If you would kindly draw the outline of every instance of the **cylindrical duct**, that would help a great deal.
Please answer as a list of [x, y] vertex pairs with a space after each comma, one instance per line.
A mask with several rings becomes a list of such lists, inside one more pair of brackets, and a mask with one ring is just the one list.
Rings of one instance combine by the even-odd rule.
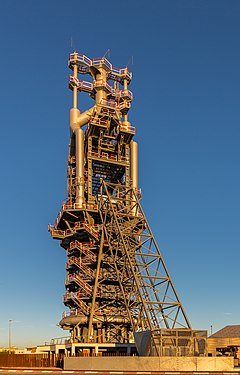
[[123, 83], [124, 91], [127, 90], [128, 90], [128, 84], [127, 79], [124, 79]]
[[95, 67], [91, 67], [90, 70], [91, 74], [94, 79], [96, 83], [96, 93], [95, 100], [96, 104], [104, 104], [104, 102], [107, 98], [107, 95], [105, 91], [101, 86], [107, 83], [107, 75], [105, 70], [101, 67], [100, 66], [97, 70]]
[[104, 101], [107, 98], [106, 93], [103, 89], [98, 89], [98, 91], [96, 93], [96, 98], [95, 96], [96, 104], [105, 104]]
[[[129, 121], [128, 120], [128, 113], [124, 113], [123, 116], [123, 125], [128, 126], [126, 127], [130, 127], [131, 125]], [[123, 84], [124, 92], [126, 93], [128, 90], [128, 83], [126, 79], [124, 79]]]
[[131, 183], [131, 187], [135, 189], [136, 191], [138, 188], [138, 145], [136, 141], [131, 141], [130, 146], [130, 171]]
[[[74, 85], [73, 90], [73, 108], [77, 108], [77, 96], [78, 90], [77, 92], [77, 87], [78, 86]], [[73, 66], [73, 75], [76, 80], [78, 79], [78, 67], [75, 61], [75, 64]], [[78, 61], [77, 60], [77, 54], [75, 51], [74, 56], [74, 60]]]
[[75, 130], [76, 142], [76, 204], [81, 208], [84, 201], [84, 131], [80, 128], [79, 128]]

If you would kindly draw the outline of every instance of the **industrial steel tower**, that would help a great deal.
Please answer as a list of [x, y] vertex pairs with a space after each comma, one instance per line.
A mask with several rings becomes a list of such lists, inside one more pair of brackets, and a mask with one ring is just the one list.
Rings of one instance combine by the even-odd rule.
[[[70, 139], [68, 157], [68, 176], [67, 199], [61, 209], [54, 226], [49, 226], [52, 237], [59, 240], [62, 247], [66, 250], [67, 258], [64, 303], [69, 309], [60, 322], [60, 326], [71, 331], [71, 342], [86, 345], [92, 343], [105, 344], [109, 343], [127, 345], [136, 341], [138, 351], [155, 355], [162, 355], [171, 349], [177, 355], [181, 347], [190, 352], [194, 351], [194, 335], [165, 264], [140, 204], [141, 193], [138, 186], [138, 144], [133, 140], [135, 129], [128, 120], [128, 114], [133, 96], [128, 87], [133, 75], [125, 68], [116, 68], [104, 57], [91, 59], [84, 55], [75, 52], [70, 54], [69, 65], [73, 72], [69, 80], [69, 87], [73, 92], [73, 107], [70, 111]], [[78, 91], [87, 92], [94, 101], [94, 106], [81, 114], [78, 108]], [[89, 74], [92, 78], [91, 82], [79, 80], [79, 74]], [[147, 335], [148, 340], [143, 340], [143, 335]], [[186, 337], [181, 341], [181, 335]], [[188, 337], [190, 341], [186, 344]]]

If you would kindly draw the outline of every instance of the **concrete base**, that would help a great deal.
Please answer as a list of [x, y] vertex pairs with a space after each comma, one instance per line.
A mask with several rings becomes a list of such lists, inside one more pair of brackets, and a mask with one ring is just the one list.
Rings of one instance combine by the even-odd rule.
[[100, 370], [109, 371], [233, 371], [234, 367], [234, 361], [233, 357], [126, 357], [128, 356], [120, 357], [115, 356], [113, 357], [65, 357], [64, 362], [64, 370], [69, 370], [102, 371]]

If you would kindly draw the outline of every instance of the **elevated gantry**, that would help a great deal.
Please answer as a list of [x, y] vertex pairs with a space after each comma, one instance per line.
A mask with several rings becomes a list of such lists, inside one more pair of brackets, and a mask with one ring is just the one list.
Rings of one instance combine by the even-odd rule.
[[[60, 244], [66, 251], [67, 255], [64, 304], [69, 308], [69, 312], [63, 315], [59, 325], [71, 332], [71, 342], [78, 345], [81, 351], [94, 343], [108, 351], [115, 347], [130, 354], [134, 352], [135, 342], [139, 354], [162, 355], [191, 355], [195, 352], [205, 352], [205, 346], [197, 349], [196, 340], [200, 334], [192, 330], [158, 247], [140, 204], [141, 193], [138, 186], [138, 145], [133, 139], [135, 129], [128, 120], [128, 114], [133, 96], [128, 87], [133, 75], [125, 68], [116, 68], [104, 57], [91, 59], [84, 55], [76, 52], [70, 54], [69, 66], [73, 73], [69, 79], [69, 87], [73, 92], [73, 106], [70, 111], [70, 141], [68, 155], [68, 175], [67, 198], [61, 209], [54, 225], [48, 227], [53, 238], [60, 240]], [[78, 108], [78, 91], [87, 92], [96, 103], [82, 114]], [[91, 82], [79, 80], [79, 74], [89, 74], [92, 78]]]

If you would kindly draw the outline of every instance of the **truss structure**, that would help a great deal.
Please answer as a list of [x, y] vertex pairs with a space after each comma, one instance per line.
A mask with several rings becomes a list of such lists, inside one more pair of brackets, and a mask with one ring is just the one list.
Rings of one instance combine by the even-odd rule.
[[143, 211], [138, 198], [133, 189], [124, 186], [108, 183], [102, 181], [99, 207], [104, 233], [106, 237], [112, 260], [127, 310], [131, 324], [139, 329], [153, 331], [161, 328], [190, 328], [190, 324], [185, 313], [159, 249]]
[[[133, 139], [135, 129], [128, 120], [128, 112], [133, 95], [128, 89], [132, 76], [127, 68], [117, 69], [106, 58], [90, 59], [84, 55], [75, 52], [70, 55], [69, 67], [74, 71], [69, 80], [69, 87], [73, 92], [73, 107], [70, 111], [70, 140], [68, 158], [68, 175], [67, 198], [62, 207], [54, 225], [48, 227], [52, 237], [59, 240], [67, 255], [64, 303], [69, 309], [60, 322], [61, 327], [70, 330], [72, 343], [109, 343], [132, 344], [140, 332], [150, 334], [151, 345], [154, 349], [154, 355], [163, 353], [159, 338], [163, 329], [172, 332], [178, 330], [192, 331], [191, 327], [140, 203], [141, 194], [138, 185], [138, 165], [137, 144]], [[78, 91], [85, 91], [96, 101], [93, 107], [81, 114], [77, 106]], [[92, 82], [82, 81], [78, 79], [78, 74], [91, 74]]]

